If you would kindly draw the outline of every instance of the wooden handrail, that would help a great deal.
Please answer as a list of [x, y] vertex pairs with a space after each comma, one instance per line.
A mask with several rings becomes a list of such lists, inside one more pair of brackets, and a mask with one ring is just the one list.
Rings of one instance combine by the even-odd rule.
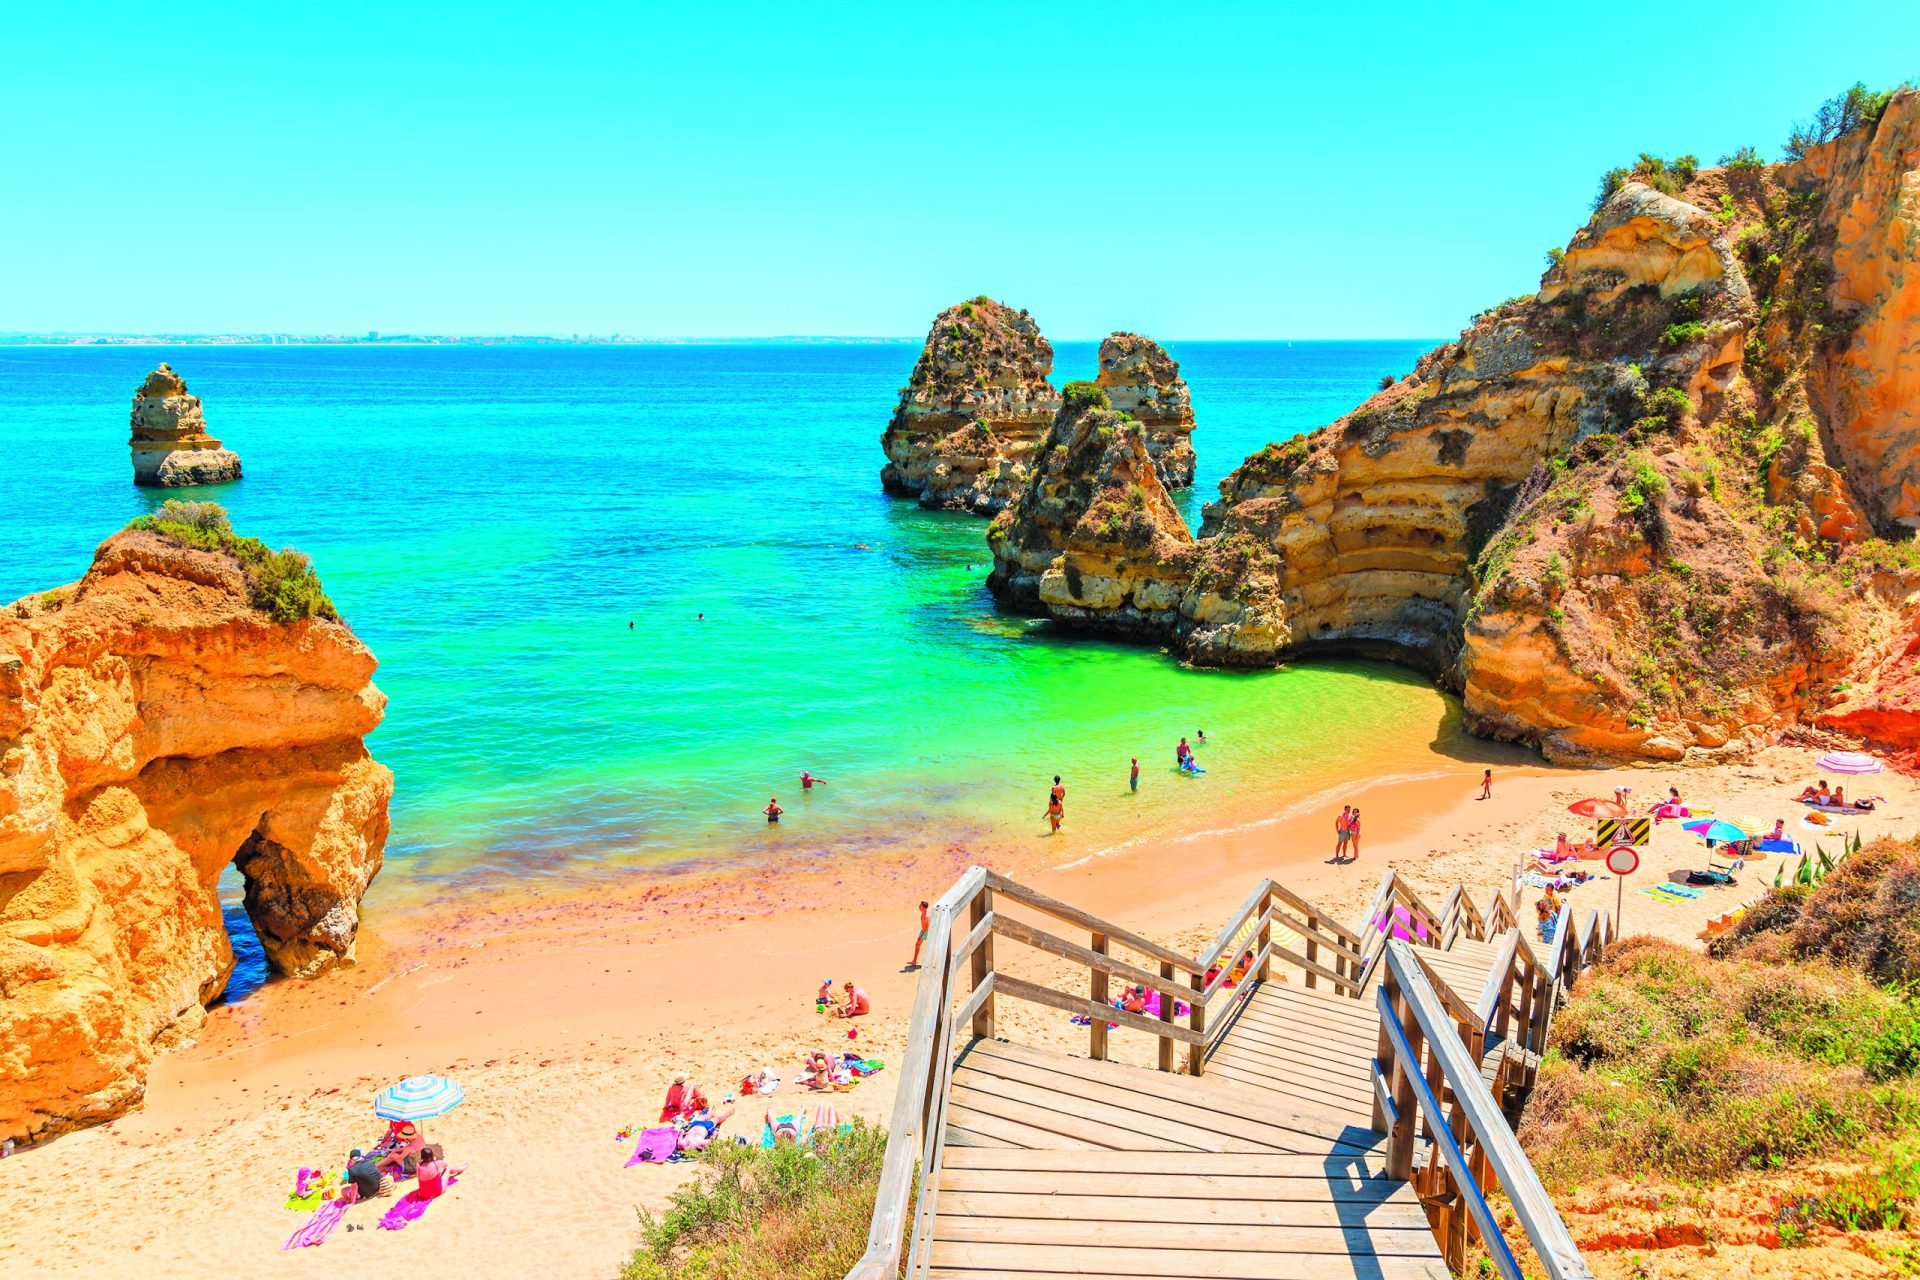
[[924, 1166], [929, 1165], [928, 1119], [942, 1107], [951, 1060], [937, 1048], [945, 1042], [949, 1021], [950, 982], [956, 967], [949, 952], [953, 918], [985, 888], [986, 871], [976, 866], [963, 875], [929, 911], [928, 963], [917, 980], [899, 1089], [877, 1191], [866, 1251], [848, 1274], [848, 1280], [894, 1280], [899, 1274], [911, 1199]]
[[[1375, 997], [1381, 1021], [1380, 1054], [1376, 1062], [1376, 1127], [1387, 1131], [1388, 1176], [1427, 1183], [1420, 1192], [1452, 1270], [1464, 1270], [1468, 1225], [1480, 1237], [1503, 1280], [1523, 1280], [1521, 1269], [1487, 1201], [1485, 1192], [1496, 1185], [1504, 1189], [1518, 1221], [1551, 1280], [1591, 1280], [1592, 1274], [1481, 1077], [1480, 1064], [1459, 1037], [1444, 1000], [1407, 942], [1392, 938], [1386, 947], [1386, 975]], [[1421, 1122], [1433, 1144], [1433, 1156], [1417, 1174], [1413, 1164], [1413, 1144]]]
[[1195, 962], [1199, 972], [1203, 974], [1217, 963], [1222, 955], [1249, 920], [1263, 911], [1269, 896], [1276, 887], [1271, 879], [1266, 879], [1257, 884], [1241, 907], [1220, 931], [1212, 944]]
[[1195, 960], [1072, 906], [1019, 884], [995, 872], [987, 871], [985, 875], [988, 888], [1014, 901], [1063, 921], [1101, 934], [1136, 951], [1190, 973], [1202, 974], [1205, 970]]
[[1361, 948], [1363, 941], [1362, 936], [1343, 925], [1336, 919], [1328, 915], [1313, 904], [1276, 882], [1269, 881], [1273, 895], [1302, 915], [1319, 918], [1323, 926], [1357, 951]]

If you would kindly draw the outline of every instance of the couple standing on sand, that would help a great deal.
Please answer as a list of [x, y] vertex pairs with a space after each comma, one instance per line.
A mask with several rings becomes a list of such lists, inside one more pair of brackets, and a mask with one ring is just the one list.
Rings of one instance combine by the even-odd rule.
[[1333, 862], [1357, 861], [1360, 849], [1361, 822], [1359, 809], [1353, 806], [1345, 806], [1336, 821], [1336, 847]]

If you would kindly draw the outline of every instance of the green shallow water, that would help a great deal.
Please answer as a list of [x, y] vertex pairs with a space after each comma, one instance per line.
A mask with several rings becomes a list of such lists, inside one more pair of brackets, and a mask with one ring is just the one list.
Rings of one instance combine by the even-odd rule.
[[[916, 351], [903, 345], [585, 348], [248, 348], [3, 350], [0, 373], [11, 409], [13, 515], [0, 530], [0, 599], [74, 579], [101, 538], [160, 499], [130, 486], [124, 436], [128, 398], [148, 367], [169, 358], [205, 401], [210, 426], [245, 458], [246, 479], [211, 490], [243, 531], [309, 551], [343, 612], [378, 655], [390, 712], [371, 745], [398, 778], [386, 886], [441, 892], [536, 875], [569, 881], [643, 865], [750, 856], [860, 856], [899, 847], [1043, 840], [1046, 787], [1058, 772], [1069, 786], [1067, 831], [1044, 847], [1064, 861], [1305, 797], [1353, 777], [1417, 773], [1498, 750], [1464, 737], [1455, 705], [1415, 675], [1382, 665], [1334, 661], [1261, 674], [1189, 671], [1155, 650], [1062, 637], [1046, 624], [998, 613], [984, 590], [984, 521], [887, 499], [877, 491], [878, 435]], [[1188, 510], [1248, 451], [1333, 417], [1425, 344], [1179, 345], [1200, 422], [1201, 479]], [[1175, 742], [1206, 729], [1201, 779], [1173, 773]], [[1061, 344], [1057, 380], [1091, 374], [1092, 346]], [[789, 818], [770, 832], [759, 810], [775, 794]], [[1141, 793], [1126, 792], [1128, 756], [1142, 758]], [[808, 796], [795, 783], [803, 767], [830, 781]]]

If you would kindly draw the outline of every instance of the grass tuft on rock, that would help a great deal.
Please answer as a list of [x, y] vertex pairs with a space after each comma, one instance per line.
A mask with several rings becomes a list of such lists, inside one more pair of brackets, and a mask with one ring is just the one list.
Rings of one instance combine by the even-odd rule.
[[130, 528], [152, 532], [181, 545], [228, 555], [240, 564], [248, 585], [250, 604], [282, 624], [314, 616], [338, 622], [338, 611], [326, 595], [307, 555], [295, 549], [273, 550], [259, 539], [237, 535], [232, 529], [226, 509], [218, 504], [169, 498], [157, 511], [130, 521]]
[[886, 1145], [885, 1133], [856, 1120], [851, 1128], [807, 1146], [781, 1145], [771, 1149], [733, 1144], [717, 1145], [702, 1156], [695, 1178], [675, 1192], [664, 1214], [641, 1211], [642, 1245], [622, 1271], [622, 1280], [841, 1280], [864, 1252]]

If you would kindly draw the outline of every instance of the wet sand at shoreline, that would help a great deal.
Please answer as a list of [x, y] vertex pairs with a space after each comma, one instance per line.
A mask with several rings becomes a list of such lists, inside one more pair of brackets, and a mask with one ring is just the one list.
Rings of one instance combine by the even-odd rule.
[[[673, 1074], [690, 1074], [716, 1102], [749, 1071], [765, 1064], [790, 1083], [806, 1048], [848, 1048], [843, 1027], [813, 1013], [812, 995], [823, 978], [860, 980], [875, 1001], [853, 1048], [898, 1065], [915, 975], [903, 970], [916, 931], [915, 901], [938, 896], [969, 863], [984, 862], [1054, 896], [1188, 951], [1202, 948], [1259, 877], [1270, 874], [1352, 925], [1389, 864], [1438, 897], [1457, 880], [1484, 896], [1507, 883], [1524, 852], [1585, 827], [1564, 805], [1625, 782], [1646, 798], [1672, 784], [1722, 817], [1788, 820], [1796, 839], [1814, 840], [1789, 796], [1814, 777], [1811, 751], [1777, 748], [1751, 763], [1698, 770], [1565, 771], [1538, 765], [1497, 770], [1494, 799], [1477, 801], [1480, 763], [1445, 764], [1420, 777], [1359, 783], [1269, 812], [1208, 812], [1204, 831], [1090, 854], [1041, 836], [995, 848], [932, 847], [897, 857], [650, 873], [565, 894], [537, 888], [470, 895], [458, 908], [370, 911], [357, 967], [311, 982], [274, 982], [239, 1005], [214, 1011], [197, 1042], [158, 1061], [143, 1109], [0, 1162], [0, 1231], [10, 1263], [29, 1274], [312, 1275], [366, 1267], [445, 1270], [467, 1277], [613, 1275], [637, 1242], [636, 1206], [660, 1207], [688, 1166], [625, 1168], [618, 1128], [652, 1122]], [[378, 1136], [369, 1096], [400, 1075], [445, 1071], [465, 1085], [468, 1102], [427, 1129], [469, 1173], [425, 1218], [402, 1233], [372, 1230], [380, 1209], [358, 1209], [323, 1247], [282, 1254], [279, 1245], [307, 1216], [281, 1207], [296, 1167], [334, 1160]], [[1637, 891], [1701, 860], [1697, 842], [1665, 823], [1626, 890], [1625, 929], [1685, 940], [1772, 881], [1774, 861], [1752, 863], [1736, 888], [1710, 890], [1686, 906], [1664, 906]], [[1920, 787], [1886, 773], [1849, 782], [1890, 802], [1836, 830], [1906, 834], [1920, 827]], [[898, 1077], [892, 1068], [831, 1102], [843, 1113], [885, 1123]], [[1067, 1041], [1066, 1014], [1002, 1002], [1003, 1033]], [[1330, 864], [1333, 816], [1351, 799], [1365, 811], [1365, 839], [1358, 863]], [[1577, 911], [1614, 908], [1615, 884], [1608, 879], [1572, 892]], [[776, 1114], [822, 1102], [787, 1085], [771, 1099]], [[744, 1107], [725, 1131], [758, 1138], [761, 1107]], [[1132, 1058], [1152, 1042], [1116, 1032], [1116, 1053]]]

